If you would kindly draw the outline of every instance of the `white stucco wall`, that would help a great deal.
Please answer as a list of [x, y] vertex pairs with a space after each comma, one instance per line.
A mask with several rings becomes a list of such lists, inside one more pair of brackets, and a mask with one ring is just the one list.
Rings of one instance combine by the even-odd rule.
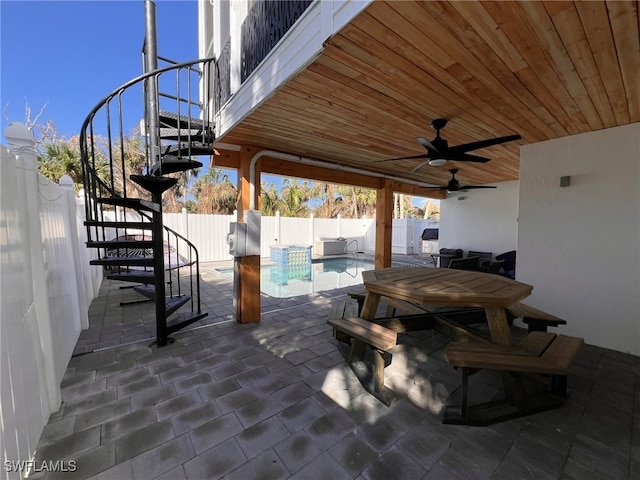
[[468, 250], [485, 251], [492, 252], [494, 256], [504, 252], [516, 249], [517, 243], [517, 225], [519, 182], [514, 181], [494, 184], [498, 189], [474, 190], [450, 194], [447, 199], [440, 202], [440, 223], [439, 244], [440, 248], [459, 248], [465, 250], [465, 256]]
[[[517, 279], [534, 286], [533, 295], [525, 302], [567, 320], [568, 324], [558, 329], [563, 333], [583, 337], [586, 343], [640, 355], [640, 123], [629, 125], [525, 146], [521, 150], [518, 236]], [[570, 187], [560, 187], [560, 176], [571, 176]]]

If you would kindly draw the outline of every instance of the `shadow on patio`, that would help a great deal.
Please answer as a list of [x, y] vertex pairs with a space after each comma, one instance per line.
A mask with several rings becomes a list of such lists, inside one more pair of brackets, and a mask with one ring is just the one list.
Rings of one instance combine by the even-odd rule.
[[[137, 298], [132, 290], [118, 288], [123, 284], [105, 279], [99, 296], [90, 307], [90, 328], [83, 332], [64, 378], [62, 408], [51, 416], [37, 448], [36, 463], [63, 461], [76, 471], [35, 473], [32, 478], [165, 479], [264, 478], [330, 479], [445, 478], [636, 478], [640, 473], [640, 385], [638, 357], [586, 345], [580, 350], [568, 382], [573, 393], [564, 408], [485, 427], [466, 427], [441, 424], [441, 409], [460, 386], [460, 375], [443, 360], [443, 348], [449, 339], [431, 331], [402, 335], [386, 374], [386, 384], [397, 393], [397, 400], [388, 408], [366, 393], [342, 358], [326, 320], [333, 298], [346, 299], [347, 288], [286, 299], [263, 297], [261, 323], [242, 325], [233, 322], [231, 279], [218, 274], [213, 264], [203, 266], [203, 307], [210, 316], [186, 331], [175, 334], [176, 343], [160, 349], [148, 347], [154, 336], [153, 304], [118, 305], [122, 301]], [[486, 371], [472, 378], [472, 394], [494, 395], [500, 384], [499, 375]]]

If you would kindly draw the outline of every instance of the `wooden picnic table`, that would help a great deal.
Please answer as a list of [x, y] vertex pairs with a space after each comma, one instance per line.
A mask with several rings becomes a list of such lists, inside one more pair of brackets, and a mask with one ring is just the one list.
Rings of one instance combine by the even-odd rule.
[[530, 295], [534, 287], [502, 276], [480, 272], [442, 268], [410, 267], [393, 267], [382, 269], [366, 271], [362, 273], [365, 288], [367, 293], [360, 316], [368, 320], [374, 320], [381, 296], [421, 305], [441, 306], [482, 307], [485, 311], [492, 341], [498, 344], [507, 345], [511, 344], [510, 330], [505, 309]]
[[[462, 334], [468, 341], [454, 342], [447, 347], [447, 361], [462, 370], [462, 401], [460, 407], [449, 406], [445, 409], [443, 422], [470, 425], [484, 425], [561, 406], [567, 398], [566, 377], [574, 357], [584, 340], [578, 338], [537, 331], [531, 332], [516, 345], [512, 345], [507, 309], [526, 317], [531, 316], [537, 318], [545, 314], [518, 302], [532, 294], [533, 286], [494, 274], [444, 268], [402, 267], [366, 271], [362, 273], [366, 294], [360, 317], [399, 332], [417, 328], [433, 328], [454, 338]], [[381, 298], [390, 304], [403, 302], [410, 306], [474, 307], [484, 309], [490, 334], [490, 342], [472, 333], [451, 318], [451, 314], [461, 312], [438, 312], [387, 319], [375, 319]], [[472, 406], [467, 403], [468, 376], [482, 367], [500, 371], [506, 398]], [[518, 375], [532, 376], [534, 380], [542, 382], [545, 389], [541, 392], [526, 392]], [[553, 322], [564, 321], [553, 317], [539, 319]]]

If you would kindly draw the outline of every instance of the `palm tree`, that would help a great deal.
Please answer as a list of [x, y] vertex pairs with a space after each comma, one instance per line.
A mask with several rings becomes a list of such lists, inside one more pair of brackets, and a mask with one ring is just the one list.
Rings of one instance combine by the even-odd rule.
[[74, 183], [82, 183], [82, 168], [80, 160], [80, 152], [69, 143], [63, 140], [58, 140], [42, 144], [43, 151], [38, 157], [38, 168], [41, 173], [52, 180], [57, 183], [63, 175], [68, 174], [74, 181]]
[[426, 219], [435, 218], [439, 219], [440, 211], [440, 207], [439, 202], [436, 202], [428, 198], [424, 206], [424, 218]]
[[232, 214], [236, 208], [237, 200], [237, 190], [227, 175], [220, 170], [214, 167], [209, 169], [205, 175], [199, 178], [193, 183], [192, 190], [195, 200], [195, 212], [203, 214], [223, 214], [227, 215]]
[[[41, 174], [55, 182], [58, 183], [61, 177], [66, 174], [71, 177], [75, 185], [76, 192], [82, 188], [83, 179], [82, 174], [82, 166], [79, 145], [79, 137], [75, 136], [68, 139], [60, 138], [50, 139], [40, 145], [38, 157], [38, 168]], [[98, 177], [104, 180], [108, 178], [108, 164], [102, 154], [98, 152], [95, 165]]]
[[311, 199], [311, 187], [308, 181], [303, 181], [302, 184], [298, 184], [296, 179], [290, 179], [288, 178], [284, 180], [284, 186], [281, 193], [281, 207], [280, 211], [283, 216], [301, 218], [308, 217], [312, 210], [305, 204]]
[[278, 194], [278, 190], [276, 185], [266, 182], [262, 182], [261, 187], [261, 211], [263, 215], [268, 216], [275, 216], [276, 212], [280, 211], [281, 205], [281, 201]]
[[376, 199], [376, 194], [375, 190], [364, 188], [350, 186], [352, 187], [341, 187], [349, 190], [350, 204], [347, 206], [352, 209], [351, 218], [359, 218], [363, 216], [369, 216], [371, 217], [375, 215]]
[[376, 194], [375, 190], [358, 187], [323, 183], [319, 183], [314, 186], [311, 197], [320, 200], [320, 205], [314, 210], [314, 214], [320, 218], [334, 218], [340, 215], [345, 218], [359, 218], [363, 216], [373, 216], [375, 212]]

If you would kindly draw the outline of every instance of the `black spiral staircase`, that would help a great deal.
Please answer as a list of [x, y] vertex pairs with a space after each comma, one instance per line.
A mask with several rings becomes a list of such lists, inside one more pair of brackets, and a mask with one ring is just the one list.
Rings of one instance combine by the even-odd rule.
[[[208, 99], [215, 63], [212, 58], [177, 64], [157, 56], [169, 66], [156, 68], [127, 83], [110, 94], [95, 107], [84, 122], [80, 136], [80, 148], [82, 158], [88, 247], [99, 249], [98, 257], [90, 264], [104, 266], [108, 278], [133, 283], [135, 291], [155, 303], [157, 346], [168, 345], [171, 334], [208, 316], [201, 308], [200, 279], [198, 252], [189, 240], [163, 224], [163, 197], [168, 190], [180, 188], [180, 176], [186, 181], [186, 173], [203, 165], [194, 156], [213, 154], [214, 134], [208, 102], [202, 103], [197, 98]], [[125, 132], [125, 124], [139, 123], [139, 131]]]

